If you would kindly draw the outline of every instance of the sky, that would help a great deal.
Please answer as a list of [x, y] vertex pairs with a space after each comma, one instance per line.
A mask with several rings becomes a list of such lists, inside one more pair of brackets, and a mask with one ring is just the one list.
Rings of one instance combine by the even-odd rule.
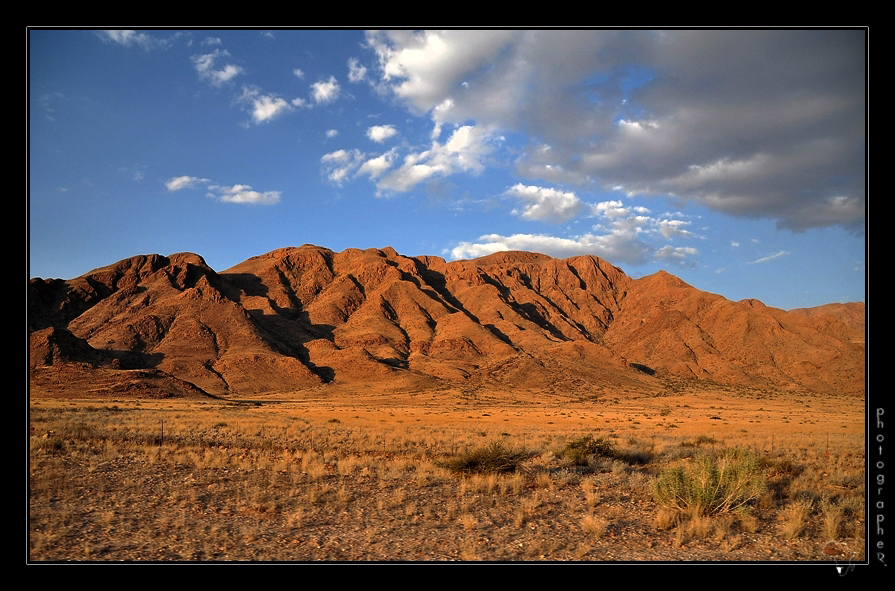
[[637, 279], [664, 269], [695, 287], [731, 299], [757, 298], [769, 306], [787, 309], [866, 300], [867, 30], [459, 30], [437, 31], [290, 30], [28, 30], [29, 36], [29, 277], [70, 279], [136, 254], [195, 252], [219, 273], [251, 257], [279, 248], [312, 244], [332, 249], [392, 247], [404, 256], [437, 255], [449, 260], [468, 259], [504, 250], [530, 250], [561, 258], [593, 253]]

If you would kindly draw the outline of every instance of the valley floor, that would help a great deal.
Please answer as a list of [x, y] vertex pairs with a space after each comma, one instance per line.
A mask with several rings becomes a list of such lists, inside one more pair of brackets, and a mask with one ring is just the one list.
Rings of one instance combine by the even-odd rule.
[[[241, 400], [30, 399], [29, 562], [96, 561], [256, 561], [279, 562], [431, 561], [776, 562], [858, 563], [865, 560], [865, 412], [863, 399], [749, 390], [680, 390], [665, 396], [639, 396], [628, 393], [589, 400], [455, 391], [421, 392], [390, 396], [326, 389]], [[664, 472], [735, 446], [759, 454], [766, 488], [742, 510], [703, 515], [673, 510], [656, 501], [653, 485]], [[527, 450], [530, 457], [513, 472], [457, 474], [448, 468], [451, 457], [496, 443], [508, 449]], [[611, 444], [614, 453], [574, 459], [568, 449], [588, 437]]]

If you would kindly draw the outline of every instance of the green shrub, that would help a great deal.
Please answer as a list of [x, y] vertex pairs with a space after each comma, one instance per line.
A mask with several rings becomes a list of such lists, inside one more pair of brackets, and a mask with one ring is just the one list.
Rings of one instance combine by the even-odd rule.
[[485, 446], [465, 451], [447, 460], [435, 463], [439, 466], [456, 472], [467, 473], [506, 473], [516, 471], [523, 462], [538, 454], [528, 450], [511, 448], [499, 441], [495, 441]]
[[601, 437], [595, 439], [592, 435], [588, 435], [576, 438], [567, 442], [560, 455], [570, 461], [575, 465], [587, 465], [590, 456], [613, 458], [617, 457], [617, 452], [613, 443]]
[[699, 454], [690, 462], [681, 463], [664, 471], [652, 485], [655, 501], [664, 507], [705, 515], [730, 512], [759, 497], [766, 490], [766, 480], [758, 454], [736, 448], [729, 448], [716, 455]]

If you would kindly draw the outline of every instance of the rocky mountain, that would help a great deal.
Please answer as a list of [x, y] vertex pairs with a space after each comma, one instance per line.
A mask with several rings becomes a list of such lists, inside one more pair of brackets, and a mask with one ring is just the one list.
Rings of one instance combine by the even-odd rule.
[[220, 273], [210, 268], [198, 254], [136, 256], [70, 280], [34, 278], [29, 281], [28, 313], [31, 387], [49, 393], [63, 382], [68, 389], [102, 382], [112, 389], [153, 389], [163, 377], [167, 395], [193, 395], [198, 391], [220, 396], [301, 390], [331, 383], [423, 390], [461, 383], [465, 387], [600, 395], [618, 388], [658, 392], [672, 380], [701, 380], [722, 384], [864, 394], [864, 303], [839, 304], [789, 312], [764, 306], [756, 300], [734, 302], [699, 290], [664, 272], [634, 280], [612, 264], [591, 255], [560, 260], [530, 252], [503, 252], [473, 260], [449, 262], [432, 256], [406, 257], [389, 248], [336, 252], [307, 244], [259, 255]]

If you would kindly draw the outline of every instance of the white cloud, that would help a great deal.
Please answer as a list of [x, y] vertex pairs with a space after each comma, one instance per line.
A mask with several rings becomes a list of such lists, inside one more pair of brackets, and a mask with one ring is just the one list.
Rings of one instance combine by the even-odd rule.
[[293, 69], [293, 74], [297, 77], [301, 79], [305, 78], [304, 77], [304, 73], [301, 69], [297, 68]]
[[462, 242], [449, 253], [452, 259], [473, 258], [497, 252], [509, 250], [522, 250], [538, 252], [557, 258], [566, 258], [579, 255], [593, 254], [609, 261], [635, 264], [644, 262], [648, 253], [648, 247], [641, 243], [624, 242], [612, 234], [602, 235], [589, 233], [571, 238], [530, 234], [515, 234], [508, 236], [493, 234], [481, 236], [477, 243]]
[[515, 234], [507, 236], [496, 234], [484, 235], [475, 242], [462, 242], [450, 252], [453, 258], [477, 257], [503, 250], [532, 250], [560, 258], [583, 254], [594, 254], [610, 261], [635, 265], [642, 264], [653, 258], [683, 265], [692, 264], [699, 251], [691, 246], [680, 246], [665, 244], [670, 239], [691, 239], [696, 235], [683, 229], [690, 221], [675, 218], [673, 214], [667, 213], [653, 217], [647, 208], [640, 206], [626, 206], [620, 201], [612, 200], [591, 204], [584, 204], [572, 193], [518, 184], [505, 193], [529, 200], [540, 208], [530, 210], [533, 218], [555, 221], [567, 221], [580, 212], [597, 218], [597, 223], [585, 234], [569, 237], [529, 234]]
[[251, 87], [245, 86], [243, 91], [237, 102], [249, 104], [252, 118], [256, 124], [264, 123], [274, 119], [286, 112], [292, 110], [292, 106], [285, 100], [274, 95], [269, 95], [261, 94], [260, 90], [256, 87]]
[[368, 128], [366, 134], [368, 138], [375, 142], [381, 143], [387, 139], [392, 137], [397, 134], [397, 131], [393, 125], [379, 125]]
[[187, 188], [192, 188], [200, 184], [206, 184], [210, 180], [201, 178], [189, 176], [179, 176], [172, 179], [165, 183], [166, 186], [169, 191], [176, 191]]
[[286, 111], [290, 110], [289, 104], [282, 98], [266, 95], [257, 97], [253, 102], [252, 116], [256, 123], [265, 122], [271, 120]]
[[483, 159], [492, 151], [495, 139], [489, 130], [479, 127], [468, 125], [457, 128], [444, 144], [434, 141], [427, 150], [407, 154], [401, 166], [383, 177], [377, 184], [377, 188], [381, 191], [403, 192], [411, 189], [421, 182], [436, 176], [444, 177], [461, 172], [479, 174], [484, 171]]
[[281, 192], [277, 191], [258, 192], [253, 190], [249, 185], [234, 185], [230, 187], [212, 187], [216, 190], [216, 194], [209, 193], [209, 195], [214, 196], [219, 200], [223, 202], [249, 204], [273, 205], [280, 201]]
[[349, 82], [356, 83], [363, 81], [366, 77], [367, 72], [367, 68], [361, 65], [356, 58], [351, 58], [348, 60], [349, 74]]
[[321, 157], [321, 162], [344, 162], [348, 160], [349, 156], [349, 152], [343, 149], [341, 149], [333, 152], [328, 153]]
[[335, 77], [331, 75], [328, 80], [321, 80], [311, 85], [311, 95], [315, 103], [319, 104], [323, 104], [332, 102], [338, 98], [341, 89]]
[[410, 31], [376, 32], [368, 33], [367, 43], [376, 53], [383, 83], [396, 95], [404, 99], [418, 111], [425, 113], [440, 103], [462, 84], [468, 71], [477, 69], [497, 56], [498, 52], [509, 43], [515, 34], [511, 31], [428, 31], [417, 33]]
[[515, 209], [511, 212], [525, 219], [547, 221], [558, 223], [566, 222], [578, 215], [582, 208], [582, 203], [574, 192], [565, 192], [550, 188], [535, 186], [528, 186], [518, 183], [506, 191], [505, 195], [514, 196], [528, 203], [520, 209]]
[[139, 34], [132, 30], [106, 30], [101, 32], [101, 35], [105, 40], [114, 42], [123, 45], [128, 46], [134, 43], [139, 43], [141, 39], [145, 39], [149, 37], [147, 34], [143, 33]]
[[691, 222], [682, 220], [672, 220], [665, 219], [661, 220], [657, 220], [656, 224], [661, 235], [666, 238], [670, 238], [673, 236], [689, 236], [693, 234], [691, 232], [683, 228], [683, 226], [690, 225]]
[[190, 176], [181, 176], [170, 179], [165, 184], [169, 191], [175, 191], [203, 186], [208, 190], [207, 195], [219, 201], [229, 203], [252, 204], [273, 205], [280, 201], [281, 191], [275, 191], [257, 192], [247, 185], [222, 186], [214, 183], [208, 179]]
[[230, 53], [225, 50], [218, 49], [211, 53], [200, 55], [195, 55], [191, 58], [196, 69], [201, 79], [214, 86], [219, 87], [244, 71], [242, 67], [232, 64], [227, 64], [219, 68], [215, 68], [215, 61], [221, 57], [229, 57]]
[[777, 251], [779, 252], [758, 259], [753, 261], [748, 262], [748, 264], [758, 264], [770, 261], [780, 257], [785, 256], [790, 253], [786, 251]]
[[395, 151], [394, 149], [379, 156], [367, 160], [358, 168], [357, 175], [366, 175], [375, 180], [391, 167], [395, 158]]
[[340, 149], [333, 152], [328, 153], [321, 157], [322, 172], [330, 182], [338, 186], [342, 186], [357, 170], [361, 165], [365, 156], [361, 151], [355, 149], [351, 150]]
[[338, 130], [334, 129], [328, 129], [325, 134], [327, 138], [333, 138], [338, 136], [339, 134]]
[[154, 37], [146, 33], [139, 33], [133, 30], [104, 30], [97, 33], [104, 42], [113, 42], [126, 47], [137, 45], [147, 50], [157, 48], [165, 48], [169, 46], [171, 42], [171, 38], [162, 38]]
[[658, 259], [685, 265], [689, 258], [698, 254], [698, 250], [692, 247], [674, 247], [667, 245], [654, 252], [654, 256]]
[[220, 45], [223, 43], [222, 42], [221, 38], [217, 37], [207, 37], [200, 43], [203, 45]]
[[627, 208], [624, 207], [621, 201], [613, 200], [598, 203], [592, 206], [593, 212], [598, 215], [602, 215], [611, 218], [616, 218], [630, 215], [631, 211]]

